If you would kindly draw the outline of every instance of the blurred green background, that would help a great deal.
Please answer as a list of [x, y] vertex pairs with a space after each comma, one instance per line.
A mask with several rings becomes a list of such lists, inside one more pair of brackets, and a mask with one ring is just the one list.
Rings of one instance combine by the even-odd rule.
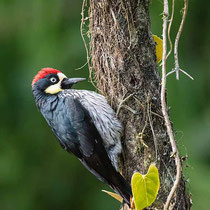
[[[0, 210], [21, 210], [76, 209], [83, 210], [90, 209], [97, 210], [118, 209], [119, 205], [116, 201], [101, 192], [101, 189], [108, 189], [85, 169], [75, 157], [71, 156], [62, 150], [42, 116], [37, 110], [31, 91], [31, 82], [35, 74], [43, 67], [52, 67], [62, 70], [67, 76], [88, 77], [88, 69], [86, 65], [82, 70], [75, 71], [75, 69], [82, 66], [86, 61], [85, 49], [80, 34], [80, 17], [82, 1], [72, 0], [0, 0], [0, 59], [1, 63], [0, 78], [0, 108], [1, 112], [0, 127]], [[210, 127], [210, 52], [210, 15], [209, 10], [210, 2], [206, 1], [205, 5], [200, 1], [190, 1], [188, 15], [179, 46], [179, 54], [181, 67], [193, 76], [195, 80], [191, 80], [184, 75], [180, 75], [180, 81], [175, 81], [175, 75], [168, 76], [168, 97], [171, 110], [171, 118], [174, 123], [179, 147], [183, 156], [187, 155], [189, 160], [185, 162], [185, 176], [189, 182], [187, 187], [193, 198], [193, 209], [209, 209], [210, 201], [210, 137], [209, 133]], [[161, 16], [163, 4], [160, 0], [151, 2], [151, 10], [152, 30], [154, 34], [161, 36], [162, 27]], [[180, 11], [183, 4], [182, 0], [177, 0], [175, 7], [175, 17], [172, 29], [172, 40], [178, 28], [181, 15]], [[77, 88], [93, 89], [90, 83], [81, 83]], [[173, 60], [171, 56], [168, 65], [168, 70], [173, 69]]]

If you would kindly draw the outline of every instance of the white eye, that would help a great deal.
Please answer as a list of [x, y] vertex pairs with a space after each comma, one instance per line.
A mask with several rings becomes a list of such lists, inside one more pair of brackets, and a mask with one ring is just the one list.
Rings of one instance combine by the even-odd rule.
[[58, 80], [54, 77], [53, 77], [49, 79], [51, 80], [50, 81], [53, 83], [54, 83]]

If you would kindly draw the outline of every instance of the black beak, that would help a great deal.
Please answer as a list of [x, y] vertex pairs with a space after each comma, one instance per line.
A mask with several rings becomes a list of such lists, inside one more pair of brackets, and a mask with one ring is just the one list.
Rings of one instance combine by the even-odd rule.
[[64, 78], [61, 83], [61, 88], [64, 89], [69, 89], [70, 88], [75, 84], [82, 81], [86, 80], [86, 78]]

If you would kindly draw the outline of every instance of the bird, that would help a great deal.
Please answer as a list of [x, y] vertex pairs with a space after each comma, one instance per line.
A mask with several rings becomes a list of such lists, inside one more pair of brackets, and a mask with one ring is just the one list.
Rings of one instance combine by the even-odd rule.
[[51, 128], [55, 136], [64, 150], [76, 156], [84, 166], [87, 169], [101, 181], [108, 185], [123, 198], [123, 202], [130, 205], [130, 200], [132, 197], [132, 191], [130, 185], [120, 173], [118, 165], [119, 156], [122, 152], [121, 139], [123, 131], [123, 127], [116, 115], [114, 111], [108, 103], [104, 96], [93, 91], [72, 89], [72, 86], [77, 83], [85, 80], [85, 78], [68, 78], [59, 70], [52, 68], [42, 68], [32, 80], [32, 91], [35, 101], [37, 107]]

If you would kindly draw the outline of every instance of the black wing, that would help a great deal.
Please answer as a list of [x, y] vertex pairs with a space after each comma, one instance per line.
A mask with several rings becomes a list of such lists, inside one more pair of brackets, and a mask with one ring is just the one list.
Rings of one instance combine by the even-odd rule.
[[65, 113], [66, 113], [63, 120], [64, 124], [59, 126], [62, 126], [62, 131], [65, 126], [65, 136], [55, 130], [54, 131], [56, 135], [61, 142], [61, 144], [65, 147], [67, 151], [71, 152], [78, 157], [85, 167], [92, 173], [100, 180], [108, 184], [117, 192], [122, 196], [125, 201], [129, 204], [130, 200], [130, 196], [132, 196], [130, 186], [124, 178], [116, 171], [111, 162], [103, 145], [103, 141], [90, 116], [88, 112], [82, 105], [78, 100], [73, 99], [69, 98], [65, 98], [64, 103], [66, 108]]

